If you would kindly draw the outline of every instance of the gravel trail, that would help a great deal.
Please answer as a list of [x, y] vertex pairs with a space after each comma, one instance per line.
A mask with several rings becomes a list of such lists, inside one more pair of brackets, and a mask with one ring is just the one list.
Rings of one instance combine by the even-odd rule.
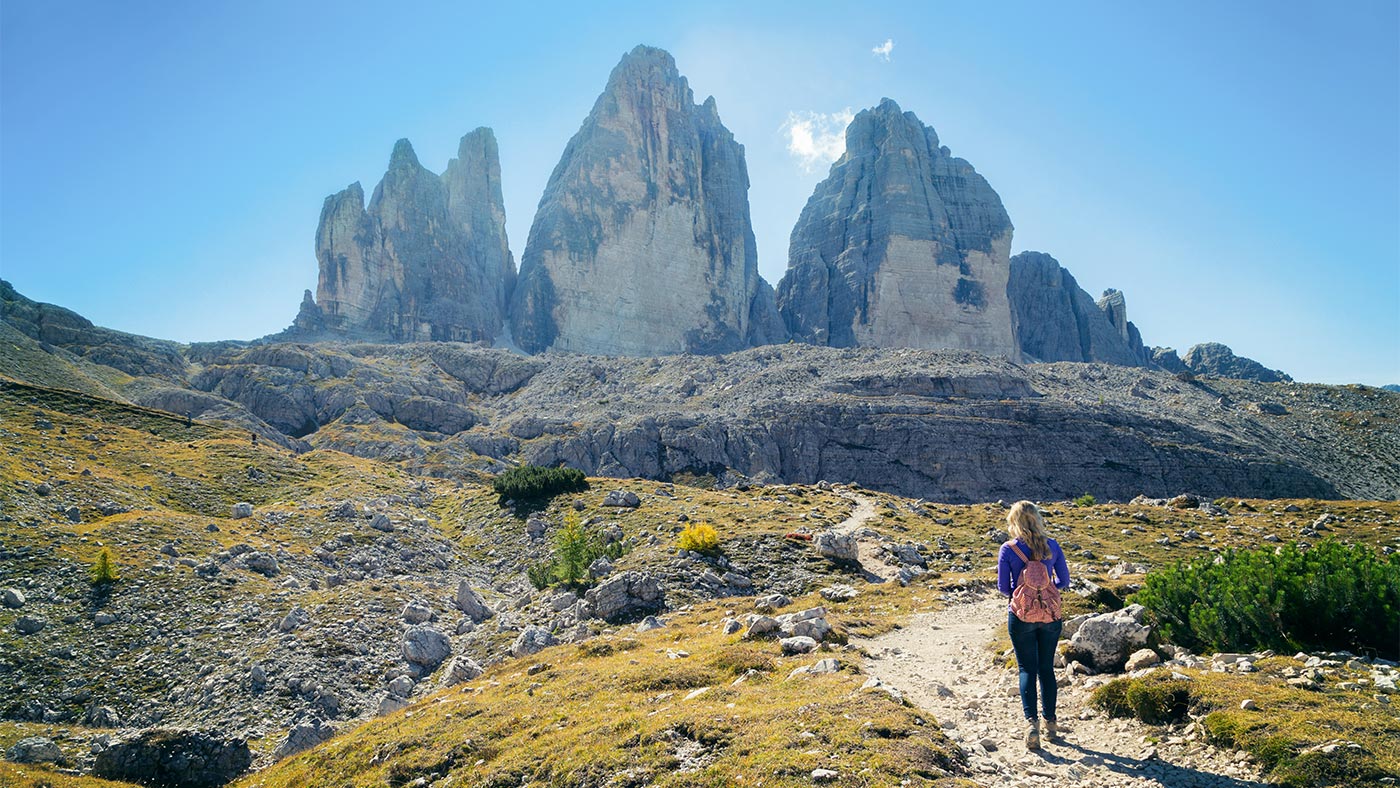
[[1242, 753], [1214, 748], [1166, 729], [1148, 727], [1134, 721], [1110, 719], [1088, 705], [1089, 692], [1079, 687], [1061, 686], [1057, 716], [1069, 731], [1059, 743], [1042, 736], [1042, 750], [1027, 751], [1021, 738], [1025, 729], [1016, 687], [1016, 670], [995, 666], [988, 644], [1005, 633], [1006, 601], [997, 594], [950, 594], [943, 610], [914, 616], [903, 628], [876, 638], [858, 641], [871, 657], [864, 664], [866, 672], [901, 690], [912, 703], [930, 712], [969, 755], [971, 778], [986, 786], [1084, 786], [1088, 788], [1261, 788], [1266, 785]]

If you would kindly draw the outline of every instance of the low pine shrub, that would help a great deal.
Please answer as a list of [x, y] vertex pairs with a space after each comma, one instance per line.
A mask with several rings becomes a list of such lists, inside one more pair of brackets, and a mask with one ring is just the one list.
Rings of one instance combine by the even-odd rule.
[[1079, 507], [1089, 507], [1096, 504], [1096, 497], [1086, 492], [1073, 501], [1074, 504]]
[[1194, 650], [1249, 651], [1271, 648], [1280, 651], [1344, 650], [1376, 654], [1391, 659], [1400, 658], [1400, 646], [1393, 635], [1400, 630], [1400, 553], [1384, 557], [1365, 546], [1344, 544], [1328, 539], [1307, 550], [1292, 544], [1279, 549], [1239, 550], [1178, 565], [1147, 575], [1143, 588], [1131, 600], [1147, 607], [1155, 616], [1165, 639]]
[[98, 554], [90, 571], [90, 577], [92, 585], [100, 587], [106, 586], [119, 580], [120, 576], [117, 570], [109, 549], [104, 547]]
[[1134, 679], [1118, 679], [1102, 686], [1094, 692], [1091, 702], [1114, 717], [1134, 717], [1147, 723], [1157, 725], [1179, 722], [1185, 719], [1192, 700], [1189, 681], [1171, 679], [1163, 674], [1157, 673]]
[[493, 489], [502, 501], [533, 502], [546, 500], [560, 494], [586, 490], [588, 485], [583, 472], [572, 468], [556, 468], [528, 465], [508, 469], [493, 480]]
[[686, 526], [679, 536], [679, 545], [681, 549], [694, 552], [708, 553], [718, 551], [719, 537], [715, 527], [705, 523], [695, 523]]

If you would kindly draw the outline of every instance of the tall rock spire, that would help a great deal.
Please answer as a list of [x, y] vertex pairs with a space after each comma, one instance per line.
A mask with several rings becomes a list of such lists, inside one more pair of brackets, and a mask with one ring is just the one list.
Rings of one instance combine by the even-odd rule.
[[811, 196], [791, 236], [788, 270], [778, 289], [779, 307], [790, 333], [798, 340], [822, 345], [967, 349], [1019, 359], [1007, 296], [1012, 224], [995, 191], [966, 161], [951, 156], [933, 130], [886, 98], [877, 107], [859, 112], [846, 131], [846, 150]]
[[760, 278], [747, 198], [748, 180], [743, 148], [721, 122], [713, 97], [699, 106], [669, 53], [640, 45], [622, 58], [586, 120], [568, 144], [546, 187], [530, 232], [511, 309], [513, 336], [523, 349], [626, 355], [724, 352], [783, 339], [772, 288]]
[[[441, 177], [421, 165], [408, 139], [399, 140], [394, 146], [387, 171], [366, 207], [359, 183], [325, 199], [315, 246], [320, 270], [316, 300], [325, 330], [342, 335], [403, 341], [436, 340], [473, 341], [494, 339], [504, 326], [506, 304], [514, 279], [514, 266], [506, 237], [498, 151], [491, 129], [480, 128], [462, 137], [458, 154]], [[312, 313], [308, 304], [303, 304], [303, 316]]]

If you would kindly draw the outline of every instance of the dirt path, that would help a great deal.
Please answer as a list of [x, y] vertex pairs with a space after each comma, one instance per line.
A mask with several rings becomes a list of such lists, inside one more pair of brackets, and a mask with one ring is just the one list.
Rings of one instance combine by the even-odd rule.
[[898, 569], [885, 563], [877, 557], [877, 548], [878, 540], [870, 538], [860, 538], [860, 532], [878, 518], [877, 504], [874, 500], [865, 496], [849, 492], [842, 492], [841, 495], [854, 503], [855, 507], [849, 516], [833, 528], [835, 532], [856, 537], [858, 561], [865, 570], [867, 580], [873, 582], [882, 582], [891, 580], [896, 577]]
[[[915, 616], [904, 628], [874, 639], [857, 641], [873, 657], [864, 664], [866, 672], [901, 690], [912, 703], [930, 712], [969, 755], [971, 777], [989, 788], [1039, 786], [1102, 788], [1263, 788], [1255, 769], [1244, 762], [1240, 753], [1217, 749], [1129, 721], [1108, 719], [1088, 706], [1088, 692], [1071, 686], [1059, 689], [1058, 718], [1070, 731], [1060, 743], [1042, 736], [1042, 750], [1028, 753], [1021, 738], [1025, 730], [1014, 670], [995, 666], [987, 644], [1005, 633], [1006, 601], [994, 593], [947, 598], [948, 606], [937, 612]], [[1154, 744], [1148, 737], [1160, 735], [1163, 741]]]

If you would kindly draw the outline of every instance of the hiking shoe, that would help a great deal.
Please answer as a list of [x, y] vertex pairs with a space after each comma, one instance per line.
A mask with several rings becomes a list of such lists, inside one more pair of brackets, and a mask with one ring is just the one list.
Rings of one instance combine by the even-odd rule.
[[1040, 748], [1040, 739], [1038, 722], [1031, 722], [1027, 730], [1025, 736], [1025, 745], [1028, 750], [1036, 750]]
[[1045, 720], [1045, 731], [1047, 736], [1052, 740], [1060, 740], [1064, 732], [1058, 725], [1056, 721], [1052, 720]]

